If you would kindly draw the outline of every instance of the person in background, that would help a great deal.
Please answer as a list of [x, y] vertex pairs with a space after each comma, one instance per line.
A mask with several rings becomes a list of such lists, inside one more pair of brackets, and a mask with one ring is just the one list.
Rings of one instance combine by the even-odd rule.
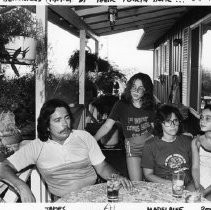
[[[107, 179], [113, 174], [118, 172], [113, 169], [105, 160], [105, 158], [94, 138], [88, 132], [81, 130], [72, 130], [72, 116], [68, 104], [63, 101], [56, 99], [52, 99], [44, 103], [39, 115], [37, 128], [39, 139], [34, 140], [22, 147], [16, 152], [4, 161], [0, 162], [0, 179], [4, 180], [12, 185], [20, 195], [22, 202], [35, 202], [34, 196], [27, 184], [16, 176], [16, 172], [18, 172], [30, 165], [35, 164], [37, 167], [42, 177], [48, 185], [48, 189], [54, 196], [58, 198], [72, 191], [81, 189], [83, 187], [95, 184], [97, 177], [96, 173], [100, 175], [102, 178]], [[121, 183], [125, 188], [132, 189], [132, 183], [123, 176], [119, 175]]]
[[204, 196], [209, 200], [211, 200], [211, 105], [206, 105], [203, 110], [200, 117], [200, 125], [201, 131], [205, 133], [202, 135], [197, 136], [192, 142], [192, 174], [194, 182], [195, 189], [201, 191], [203, 195]]
[[172, 171], [179, 169], [183, 169], [186, 175], [185, 182], [185, 186], [189, 186], [192, 180], [191, 175], [191, 137], [182, 134], [182, 116], [177, 108], [171, 105], [164, 104], [160, 106], [157, 111], [155, 118], [154, 125], [154, 138], [150, 139], [145, 145], [143, 152], [142, 166], [146, 180], [153, 182], [157, 182], [171, 185], [172, 177]]
[[110, 114], [105, 122], [97, 132], [94, 138], [98, 141], [109, 132], [112, 128], [116, 121], [120, 122], [122, 127], [125, 140], [126, 156], [127, 167], [130, 180], [142, 180], [142, 171], [141, 167], [142, 151], [144, 145], [147, 140], [152, 137], [151, 131], [152, 129], [152, 124], [154, 117], [154, 108], [155, 106], [153, 94], [153, 85], [151, 79], [147, 74], [141, 73], [137, 73], [131, 77], [126, 86], [122, 99], [115, 104]]
[[172, 84], [170, 93], [169, 98], [169, 103], [178, 104], [182, 103], [180, 102], [181, 100], [181, 96], [180, 92], [181, 92], [180, 88], [180, 84], [179, 79], [177, 75], [173, 75], [172, 78]]

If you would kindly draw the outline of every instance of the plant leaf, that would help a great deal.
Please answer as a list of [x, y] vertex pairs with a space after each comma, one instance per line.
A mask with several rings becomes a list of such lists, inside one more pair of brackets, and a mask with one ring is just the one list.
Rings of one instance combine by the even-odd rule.
[[19, 77], [20, 76], [18, 71], [14, 63], [11, 63], [11, 66], [15, 74]]

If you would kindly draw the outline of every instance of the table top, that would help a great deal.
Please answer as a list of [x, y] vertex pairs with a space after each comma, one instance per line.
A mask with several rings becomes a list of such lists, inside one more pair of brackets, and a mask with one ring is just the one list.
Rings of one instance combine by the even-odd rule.
[[[120, 189], [119, 196], [119, 202], [134, 202], [157, 203], [184, 203], [185, 201], [186, 196], [187, 196], [192, 193], [189, 193], [191, 192], [185, 190], [182, 198], [176, 198], [172, 196], [172, 189], [168, 186], [163, 184], [157, 183], [138, 181], [134, 182], [133, 181], [134, 187], [133, 191], [128, 191], [122, 188]], [[101, 183], [103, 184], [99, 184], [82, 188], [80, 191], [71, 192], [60, 199], [56, 201], [60, 203], [89, 202], [96, 202], [101, 203], [108, 202], [106, 194], [106, 183]], [[201, 202], [207, 202], [207, 200], [203, 198]]]

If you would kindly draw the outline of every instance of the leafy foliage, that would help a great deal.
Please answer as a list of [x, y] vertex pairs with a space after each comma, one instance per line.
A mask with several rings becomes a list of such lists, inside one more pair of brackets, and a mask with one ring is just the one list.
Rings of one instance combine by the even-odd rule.
[[202, 78], [202, 96], [211, 96], [211, 81], [210, 83], [211, 79], [211, 74], [209, 69], [203, 69]]
[[35, 78], [34, 74], [27, 74], [27, 75], [17, 78], [9, 79], [5, 78], [0, 81], [0, 106], [4, 109], [8, 109], [14, 112], [17, 126], [22, 130], [23, 135], [28, 135], [32, 138], [36, 137], [35, 136]]
[[98, 77], [96, 79], [96, 84], [101, 91], [105, 94], [112, 94], [114, 83], [119, 80], [120, 82], [125, 83], [126, 83], [126, 79], [125, 75], [117, 70], [111, 70], [113, 71], [105, 72], [104, 72], [98, 75]]
[[37, 36], [36, 19], [29, 10], [28, 11], [25, 7], [17, 6], [0, 6], [0, 32], [1, 30], [0, 37], [0, 60], [1, 62], [11, 64], [11, 66], [14, 72], [19, 77], [19, 73], [15, 65], [17, 63], [21, 64], [17, 59], [18, 55], [22, 54], [23, 59], [24, 58], [27, 51], [23, 50], [22, 52], [21, 48], [15, 50], [15, 51], [12, 55], [5, 47], [5, 45], [11, 41], [11, 38], [15, 36], [22, 36], [36, 38]]
[[[86, 51], [85, 68], [87, 80], [91, 80], [92, 81], [96, 84], [98, 91], [104, 92], [102, 93], [105, 94], [112, 94], [113, 86], [116, 81], [121, 81], [119, 82], [125, 83], [126, 82], [126, 78], [124, 74], [120, 72], [117, 68], [112, 65], [106, 60], [99, 57], [95, 54]], [[78, 73], [79, 61], [79, 52], [77, 49], [71, 56], [68, 63], [75, 73], [76, 74]], [[96, 72], [96, 74], [92, 73]], [[96, 68], [97, 69], [97, 73], [96, 70]]]
[[[87, 51], [85, 53], [86, 57], [85, 62], [85, 71], [88, 72], [95, 72], [98, 65], [98, 72], [105, 72], [109, 71], [112, 67], [110, 63], [106, 60], [102, 59], [95, 54], [91, 53]], [[73, 69], [73, 72], [76, 72], [78, 70], [79, 66], [79, 50], [76, 50], [71, 56], [68, 62], [69, 66]]]
[[[9, 41], [10, 37], [15, 36], [26, 36], [36, 38], [36, 20], [32, 15], [30, 11], [23, 7], [11, 7], [10, 6], [11, 10], [5, 13], [1, 14], [0, 19], [0, 32], [1, 30], [0, 36], [0, 40], [2, 44], [7, 44]], [[0, 8], [1, 9], [2, 9], [2, 5]]]
[[[74, 104], [78, 104], [79, 92], [79, 83], [77, 78], [76, 75], [67, 75], [61, 78], [54, 76], [56, 75], [50, 74], [47, 79], [46, 84], [47, 99], [54, 98], [58, 98], [64, 100], [69, 104], [73, 103]], [[85, 83], [85, 88], [86, 92], [85, 93], [85, 103], [89, 103], [93, 98], [97, 96], [97, 89], [95, 84], [90, 80], [89, 80], [87, 76]]]

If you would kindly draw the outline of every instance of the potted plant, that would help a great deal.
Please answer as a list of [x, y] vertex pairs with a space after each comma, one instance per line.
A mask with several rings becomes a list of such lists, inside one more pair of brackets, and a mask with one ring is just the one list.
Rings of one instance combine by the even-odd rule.
[[[113, 86], [117, 80], [123, 83], [127, 82], [126, 81], [126, 79], [125, 75], [112, 65], [111, 66], [110, 62], [97, 56], [98, 55], [86, 51], [85, 55], [86, 55], [85, 63], [85, 67], [86, 77], [90, 79], [92, 81], [97, 85], [98, 91], [100, 91], [104, 94], [112, 94]], [[79, 66], [79, 52], [77, 49], [71, 56], [68, 62], [69, 65], [73, 71], [73, 72], [77, 74]]]
[[18, 7], [1, 6], [0, 11], [6, 11], [1, 13], [0, 20], [0, 62], [3, 63], [11, 64], [11, 66], [16, 75], [19, 76], [19, 74], [14, 64], [31, 64], [35, 57], [36, 43], [37, 32], [36, 27], [36, 19], [31, 12], [24, 7], [16, 6]]
[[[85, 69], [86, 73], [91, 72], [96, 72], [97, 66], [98, 68], [98, 72], [108, 72], [112, 67], [110, 63], [106, 60], [99, 57], [95, 54], [91, 53], [88, 51], [86, 51], [85, 54], [86, 58], [85, 63]], [[69, 66], [72, 68], [73, 72], [77, 71], [79, 67], [79, 50], [76, 50], [71, 56], [68, 62]]]

